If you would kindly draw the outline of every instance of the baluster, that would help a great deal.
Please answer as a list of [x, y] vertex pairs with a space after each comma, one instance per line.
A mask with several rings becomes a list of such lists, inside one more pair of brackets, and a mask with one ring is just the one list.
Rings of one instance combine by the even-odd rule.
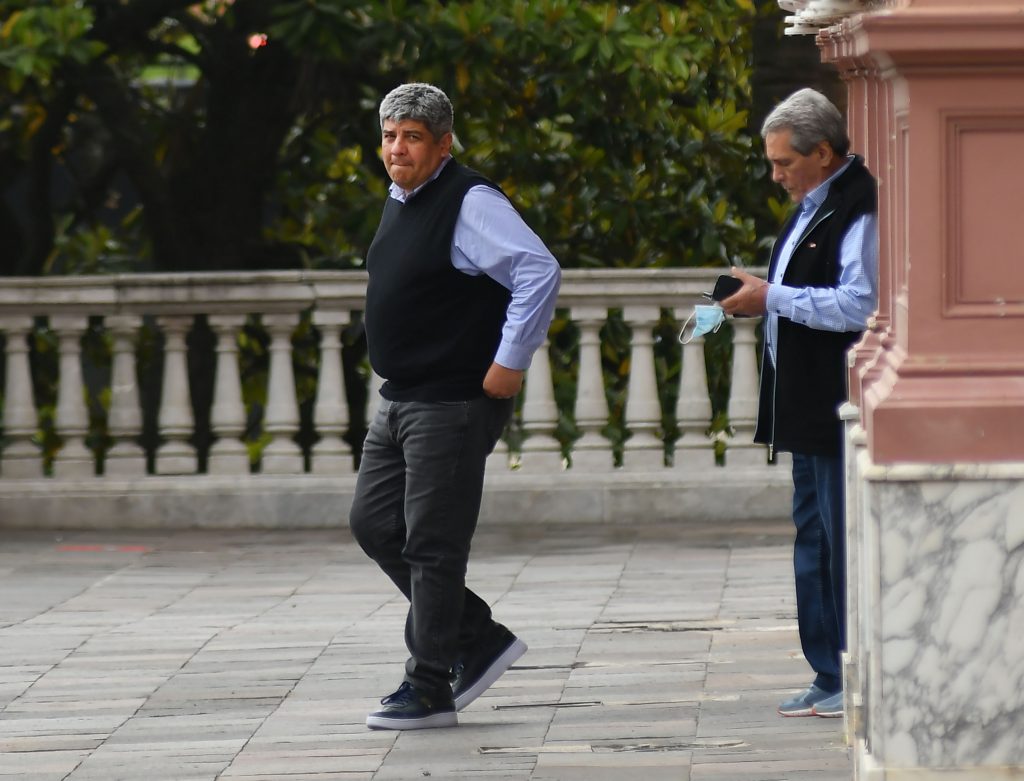
[[54, 476], [60, 478], [92, 477], [96, 474], [94, 454], [85, 446], [85, 438], [88, 433], [89, 418], [84, 396], [84, 386], [81, 362], [81, 338], [88, 326], [88, 317], [76, 315], [51, 316], [50, 325], [59, 338], [59, 386], [55, 420], [56, 430], [63, 443], [54, 458], [53, 469]]
[[630, 366], [625, 414], [627, 428], [631, 435], [625, 442], [623, 462], [626, 469], [633, 471], [660, 469], [664, 467], [664, 443], [657, 433], [661, 427], [662, 412], [658, 392], [654, 355], [653, 328], [660, 316], [659, 308], [652, 306], [626, 306], [623, 311], [624, 318], [632, 330]]
[[163, 441], [156, 450], [155, 473], [163, 475], [196, 473], [198, 466], [195, 448], [189, 441], [194, 432], [194, 418], [191, 404], [185, 336], [193, 323], [193, 316], [162, 316], [156, 320], [164, 334], [164, 353], [160, 408], [158, 414], [158, 432]]
[[321, 439], [313, 447], [312, 472], [319, 474], [343, 474], [353, 472], [353, 460], [351, 447], [342, 437], [349, 423], [349, 414], [343, 378], [340, 331], [349, 321], [348, 311], [319, 309], [313, 312], [313, 320], [320, 330], [320, 365], [314, 414], [315, 427]]
[[384, 383], [384, 379], [377, 374], [371, 367], [368, 380], [369, 384], [367, 396], [366, 424], [368, 428], [380, 407], [381, 398], [380, 390]]
[[267, 402], [264, 419], [264, 430], [273, 437], [262, 453], [262, 472], [268, 474], [295, 474], [304, 472], [302, 451], [294, 439], [299, 427], [299, 417], [292, 359], [292, 334], [297, 324], [297, 314], [271, 314], [263, 316], [262, 321], [271, 336]]
[[506, 473], [512, 468], [511, 451], [509, 446], [503, 436], [498, 439], [492, 452], [487, 456], [486, 463], [486, 472], [489, 474]]
[[755, 328], [760, 320], [756, 318], [735, 318], [730, 320], [733, 328], [733, 358], [731, 378], [731, 390], [727, 413], [734, 434], [727, 444], [726, 463], [730, 466], [764, 466], [767, 462], [766, 447], [753, 443], [753, 435], [757, 417], [759, 384], [758, 377]]
[[4, 390], [3, 433], [7, 443], [0, 452], [0, 474], [6, 478], [33, 478], [42, 476], [42, 463], [40, 450], [32, 441], [38, 430], [38, 417], [34, 402], [29, 357], [28, 335], [32, 329], [33, 322], [31, 317], [0, 317], [0, 328], [6, 336], [6, 357], [5, 368], [6, 386]]
[[207, 320], [216, 337], [216, 352], [217, 358], [213, 400], [210, 419], [211, 431], [216, 438], [209, 451], [207, 469], [209, 474], [230, 475], [243, 475], [251, 472], [248, 450], [242, 439], [246, 426], [246, 415], [240, 380], [238, 335], [245, 322], [244, 315], [210, 315]]
[[560, 443], [554, 434], [558, 423], [558, 411], [554, 396], [549, 351], [549, 343], [546, 339], [535, 355], [526, 376], [522, 413], [524, 440], [521, 449], [521, 470], [529, 472], [549, 472], [562, 469], [564, 465]]
[[576, 404], [576, 423], [582, 435], [573, 445], [571, 462], [573, 468], [611, 470], [615, 464], [611, 444], [600, 432], [608, 423], [609, 413], [603, 380], [601, 357], [600, 331], [607, 317], [607, 311], [603, 308], [583, 306], [572, 309], [572, 315], [580, 330], [580, 354], [578, 384]]
[[[704, 337], [696, 337], [682, 347], [682, 364], [679, 393], [676, 409], [676, 420], [680, 435], [675, 444], [674, 466], [685, 470], [702, 469], [715, 465], [714, 444], [706, 435], [712, 419], [712, 409], [707, 378], [707, 370], [704, 349]], [[689, 312], [682, 316], [677, 311], [676, 316], [682, 323]]]
[[105, 457], [104, 474], [108, 476], [141, 476], [146, 474], [146, 455], [138, 440], [142, 431], [142, 417], [137, 380], [134, 337], [141, 324], [141, 318], [134, 315], [113, 315], [105, 318], [104, 325], [110, 332], [113, 340], [110, 406], [108, 416], [108, 431], [114, 442]]
[[514, 416], [514, 411], [502, 432], [502, 436], [499, 437], [491, 453], [487, 456], [485, 468], [487, 473], [491, 474], [502, 473], [507, 473], [512, 466], [511, 455], [511, 451], [508, 443], [504, 437], [508, 430], [508, 426], [513, 424]]

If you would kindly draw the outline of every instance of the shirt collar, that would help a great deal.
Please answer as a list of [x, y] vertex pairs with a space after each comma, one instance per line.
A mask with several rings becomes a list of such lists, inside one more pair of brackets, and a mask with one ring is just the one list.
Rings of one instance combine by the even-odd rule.
[[451, 155], [447, 155], [441, 162], [433, 173], [427, 180], [410, 192], [407, 192], [394, 182], [392, 182], [389, 188], [389, 195], [400, 202], [404, 203], [421, 191], [425, 186], [437, 178], [450, 160], [452, 160]]
[[843, 173], [852, 163], [854, 159], [854, 155], [848, 155], [844, 164], [828, 178], [813, 189], [805, 196], [801, 203], [801, 208], [804, 213], [812, 213], [818, 209], [824, 202], [827, 196], [831, 183]]

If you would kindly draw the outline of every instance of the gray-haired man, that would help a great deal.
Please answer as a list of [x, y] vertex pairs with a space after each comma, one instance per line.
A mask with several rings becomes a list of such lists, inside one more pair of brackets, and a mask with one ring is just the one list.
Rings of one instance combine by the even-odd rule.
[[761, 128], [773, 177], [799, 206], [785, 224], [772, 253], [767, 281], [734, 268], [733, 275], [744, 282], [742, 289], [721, 303], [726, 314], [765, 315], [765, 354], [762, 362], [760, 404], [755, 440], [793, 455], [793, 517], [796, 528], [794, 559], [799, 634], [804, 655], [816, 675], [809, 688], [779, 704], [780, 715], [842, 717], [844, 710], [840, 655], [845, 646], [845, 545], [843, 440], [838, 408], [847, 397], [845, 353], [858, 339], [877, 304], [876, 182], [858, 156], [850, 155], [845, 122], [837, 108], [821, 93], [803, 88], [776, 106]]
[[369, 281], [364, 319], [371, 367], [384, 379], [381, 403], [366, 436], [350, 520], [355, 539], [411, 602], [404, 631], [409, 654], [403, 682], [365, 722], [373, 729], [413, 729], [457, 725], [457, 713], [487, 689], [526, 651], [526, 644], [492, 618], [489, 605], [465, 586], [465, 575], [481, 499], [485, 462], [507, 423], [533, 352], [543, 343], [554, 309], [561, 275], [557, 262], [496, 185], [451, 158], [453, 111], [446, 94], [432, 85], [414, 83], [398, 86], [381, 102], [382, 158], [392, 184], [378, 230], [367, 255]]

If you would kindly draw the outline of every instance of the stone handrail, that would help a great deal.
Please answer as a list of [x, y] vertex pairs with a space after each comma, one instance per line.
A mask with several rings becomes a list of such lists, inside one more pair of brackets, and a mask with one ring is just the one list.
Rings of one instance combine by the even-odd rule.
[[[134, 479], [141, 485], [155, 485], [165, 478], [200, 474], [225, 476], [352, 475], [357, 457], [346, 440], [351, 416], [342, 369], [342, 332], [359, 317], [365, 294], [364, 272], [298, 272], [143, 274], [92, 277], [8, 278], [0, 288], [0, 329], [5, 345], [0, 489], [26, 482], [54, 486]], [[501, 444], [488, 471], [516, 475], [585, 474], [596, 483], [612, 473], [637, 472], [663, 474], [716, 469], [715, 440], [709, 437], [711, 410], [702, 338], [684, 345], [677, 407], [663, 412], [656, 378], [655, 327], [667, 312], [681, 324], [720, 272], [714, 269], [640, 270], [565, 270], [558, 304], [579, 332], [578, 389], [571, 415], [580, 434], [567, 453], [555, 435], [559, 417], [546, 348], [538, 352], [527, 374], [515, 452]], [[732, 320], [734, 357], [727, 414], [732, 430], [720, 476], [734, 467], [768, 467], [765, 450], [752, 442], [757, 397], [756, 319]], [[269, 372], [261, 429], [268, 440], [254, 469], [243, 437], [247, 423], [239, 372], [239, 335], [251, 315], [257, 315], [269, 343]], [[610, 421], [602, 371], [602, 333], [612, 309], [617, 310], [632, 333], [625, 420], [628, 431], [617, 466], [611, 442], [602, 432]], [[99, 322], [111, 345], [107, 433], [113, 443], [101, 459], [87, 443], [90, 425], [84, 390], [82, 336]], [[61, 444], [47, 473], [38, 439], [40, 425], [32, 379], [29, 336], [44, 322], [58, 344], [59, 379], [53, 426]], [[193, 438], [197, 427], [188, 377], [189, 334], [201, 315], [214, 335], [216, 357], [208, 425], [212, 441], [202, 467]], [[292, 335], [304, 316], [320, 334], [320, 356], [312, 416], [317, 441], [304, 452], [295, 439], [301, 425], [292, 360]], [[137, 377], [137, 339], [145, 320], [163, 336], [163, 364], [157, 420], [158, 443], [149, 454], [142, 448], [143, 414]], [[676, 421], [678, 439], [668, 443], [662, 424], [664, 412]], [[379, 379], [371, 375], [367, 419], [373, 411]]]

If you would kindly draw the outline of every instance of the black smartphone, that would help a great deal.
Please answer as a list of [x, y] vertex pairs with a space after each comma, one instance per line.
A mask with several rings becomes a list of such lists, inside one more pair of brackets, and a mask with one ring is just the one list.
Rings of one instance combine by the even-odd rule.
[[702, 293], [705, 297], [715, 301], [721, 301], [737, 292], [743, 285], [742, 281], [729, 275], [720, 275], [716, 281], [713, 291], [709, 293]]

